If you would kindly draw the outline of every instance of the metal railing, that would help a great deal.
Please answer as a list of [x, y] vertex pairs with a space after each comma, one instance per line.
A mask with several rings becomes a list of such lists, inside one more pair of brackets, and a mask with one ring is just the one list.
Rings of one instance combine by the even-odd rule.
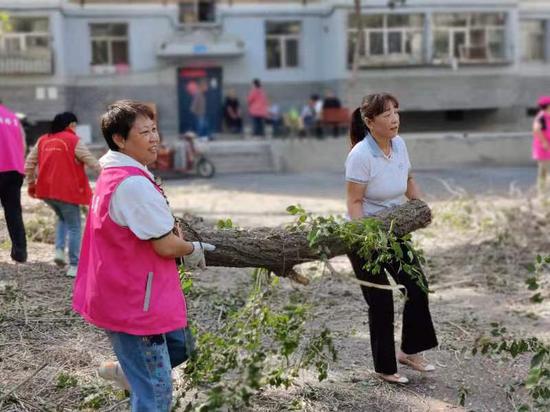
[[29, 52], [4, 52], [0, 51], [0, 74], [4, 75], [9, 74], [54, 74], [53, 54], [53, 50], [47, 50], [38, 54]]

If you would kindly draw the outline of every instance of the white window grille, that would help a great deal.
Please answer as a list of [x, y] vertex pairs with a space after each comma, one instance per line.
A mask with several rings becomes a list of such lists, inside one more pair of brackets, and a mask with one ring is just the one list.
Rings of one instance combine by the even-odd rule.
[[433, 63], [438, 64], [456, 61], [461, 62], [474, 62], [481, 63], [506, 61], [506, 48], [505, 31], [506, 17], [505, 13], [435, 13], [433, 19]]
[[265, 44], [266, 54], [266, 68], [271, 69], [295, 68], [299, 67], [300, 61], [299, 55], [300, 49], [301, 23], [297, 21], [266, 21], [266, 28]]
[[128, 25], [125, 23], [94, 23], [90, 25], [90, 31], [92, 54], [92, 70], [97, 73], [106, 72], [119, 72], [126, 71], [129, 65], [128, 40]]
[[[359, 66], [394, 65], [411, 65], [423, 63], [424, 16], [420, 14], [374, 14], [374, 15], [361, 15], [363, 26], [363, 45], [359, 51]], [[356, 15], [350, 15], [348, 22], [348, 62], [351, 67], [355, 50], [357, 45], [358, 23]]]

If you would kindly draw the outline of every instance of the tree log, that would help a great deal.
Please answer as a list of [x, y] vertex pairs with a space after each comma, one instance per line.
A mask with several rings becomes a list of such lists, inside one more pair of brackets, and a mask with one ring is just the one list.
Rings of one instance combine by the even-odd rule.
[[[216, 245], [216, 251], [206, 253], [206, 262], [208, 266], [265, 268], [279, 276], [290, 277], [303, 284], [308, 281], [294, 271], [294, 266], [302, 263], [321, 259], [319, 252], [309, 247], [305, 231], [290, 231], [282, 227], [262, 227], [246, 229], [240, 228], [219, 229], [208, 227], [196, 219], [192, 220], [183, 220], [187, 223], [182, 226], [184, 237], [188, 240], [198, 240]], [[431, 221], [431, 211], [427, 204], [420, 200], [413, 200], [402, 205], [383, 211], [375, 216], [387, 230], [393, 220], [393, 232], [398, 236], [402, 236], [416, 230], [426, 227]], [[347, 248], [337, 239], [330, 239], [322, 244], [330, 251], [325, 255], [329, 258], [345, 254]]]

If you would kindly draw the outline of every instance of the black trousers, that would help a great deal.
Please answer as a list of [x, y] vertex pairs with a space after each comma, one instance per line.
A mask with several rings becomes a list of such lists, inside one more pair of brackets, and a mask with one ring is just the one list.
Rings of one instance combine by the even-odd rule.
[[19, 262], [25, 262], [27, 259], [27, 249], [24, 224], [22, 219], [21, 196], [21, 187], [23, 182], [24, 176], [15, 171], [8, 171], [6, 172], [0, 172], [0, 201], [3, 208], [9, 234], [12, 243], [11, 256], [12, 259]]
[[[429, 309], [428, 296], [412, 278], [405, 272], [399, 269], [399, 264], [394, 262], [384, 266], [397, 283], [405, 286], [407, 293], [407, 298], [404, 306], [401, 349], [405, 354], [415, 354], [437, 346], [438, 344]], [[371, 345], [376, 373], [393, 374], [397, 372], [394, 335], [394, 308], [392, 291], [365, 286], [361, 286], [362, 292], [369, 307], [368, 311]], [[383, 270], [378, 274], [367, 272], [364, 268], [365, 261], [355, 253], [350, 253], [348, 256], [358, 279], [382, 285], [388, 285], [389, 281]], [[419, 262], [414, 263], [420, 268]], [[422, 275], [426, 285], [427, 285], [424, 275]]]

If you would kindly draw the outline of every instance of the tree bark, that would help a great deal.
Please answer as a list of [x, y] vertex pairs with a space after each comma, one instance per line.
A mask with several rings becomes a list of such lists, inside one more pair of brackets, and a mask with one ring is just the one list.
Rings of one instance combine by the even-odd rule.
[[[266, 268], [279, 276], [290, 277], [301, 283], [307, 283], [307, 279], [300, 276], [294, 271], [294, 266], [306, 262], [318, 260], [322, 258], [317, 251], [310, 248], [307, 239], [307, 233], [300, 231], [290, 231], [282, 227], [263, 227], [247, 229], [238, 228], [220, 229], [208, 227], [198, 220], [186, 220], [182, 228], [184, 236], [187, 240], [198, 240], [216, 245], [216, 251], [206, 253], [206, 262], [208, 266], [238, 267], [247, 267]], [[393, 232], [399, 237], [418, 229], [426, 227], [431, 221], [431, 211], [425, 202], [419, 200], [413, 200], [397, 207], [386, 210], [375, 216], [388, 230], [393, 220]], [[330, 239], [322, 245], [329, 249], [325, 256], [330, 258], [347, 253], [346, 247], [336, 239]]]

